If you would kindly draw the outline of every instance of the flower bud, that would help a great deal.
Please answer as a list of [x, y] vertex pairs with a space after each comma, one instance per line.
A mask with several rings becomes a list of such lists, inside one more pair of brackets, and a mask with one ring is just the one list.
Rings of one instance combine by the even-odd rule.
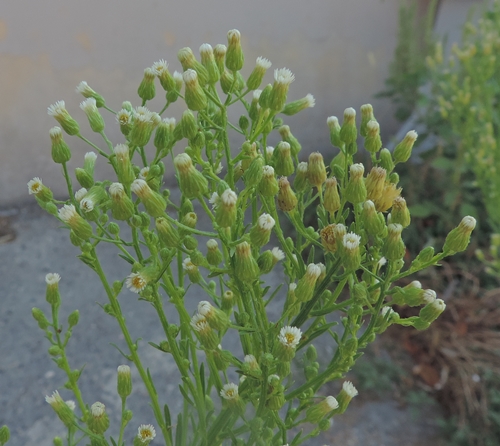
[[278, 196], [277, 198], [278, 202], [278, 206], [282, 211], [289, 212], [293, 211], [296, 207], [298, 203], [298, 200], [295, 194], [291, 188], [288, 179], [285, 177], [281, 177], [278, 182], [279, 188]]
[[132, 391], [132, 386], [131, 371], [129, 365], [120, 365], [117, 370], [117, 391], [120, 397], [123, 399], [127, 398], [131, 393]]
[[361, 238], [360, 236], [352, 232], [351, 232], [344, 235], [342, 241], [342, 263], [346, 271], [351, 272], [356, 271], [359, 266], [361, 262], [360, 244]]
[[70, 227], [78, 237], [84, 240], [88, 240], [93, 234], [92, 228], [89, 223], [80, 216], [75, 209], [74, 205], [70, 204], [71, 205], [65, 205], [58, 211], [58, 215], [60, 219]]
[[227, 313], [230, 313], [232, 310], [235, 303], [234, 294], [231, 290], [228, 290], [223, 293], [221, 301], [221, 309]]
[[41, 202], [46, 203], [53, 199], [53, 195], [51, 190], [43, 184], [41, 178], [35, 177], [27, 183], [29, 195], [35, 195]]
[[264, 76], [266, 72], [271, 66], [271, 62], [267, 59], [262, 57], [258, 57], [256, 61], [256, 65], [249, 77], [246, 83], [249, 90], [256, 90], [261, 84]]
[[[344, 110], [344, 118], [342, 126], [339, 133], [340, 140], [347, 145], [354, 144], [356, 143], [357, 135], [357, 130], [355, 121], [356, 115], [356, 111], [352, 108], [348, 108]], [[348, 154], [352, 155], [356, 152]]]
[[275, 69], [274, 76], [275, 80], [270, 93], [269, 102], [269, 108], [276, 112], [280, 112], [283, 108], [286, 102], [288, 90], [290, 85], [295, 78], [291, 71], [287, 68]]
[[241, 46], [241, 36], [239, 31], [235, 29], [229, 31], [227, 35], [228, 43], [227, 51], [225, 57], [225, 64], [228, 69], [232, 71], [238, 71], [242, 69], [244, 62], [244, 55]]
[[443, 252], [447, 255], [451, 255], [458, 252], [464, 251], [467, 247], [470, 241], [471, 232], [473, 231], [476, 225], [476, 219], [470, 216], [465, 216], [462, 220], [459, 225], [448, 234], [445, 240], [443, 248]]
[[219, 343], [217, 335], [209, 324], [205, 317], [198, 313], [192, 317], [190, 324], [193, 329], [197, 335], [203, 347], [208, 350], [214, 350]]
[[358, 391], [350, 381], [345, 381], [343, 384], [342, 389], [337, 398], [339, 406], [339, 413], [344, 413], [347, 408], [350, 402], [354, 397], [358, 395]]
[[73, 426], [74, 418], [74, 414], [70, 407], [66, 404], [59, 394], [59, 391], [54, 391], [52, 395], [45, 397], [46, 402], [49, 403], [65, 426], [68, 428]]
[[135, 211], [135, 207], [131, 199], [127, 195], [122, 184], [120, 183], [112, 183], [109, 188], [109, 193], [111, 197], [111, 209], [113, 218], [117, 220], [127, 220], [134, 215]]
[[155, 220], [157, 232], [160, 239], [168, 248], [176, 248], [180, 246], [180, 238], [178, 233], [176, 229], [171, 225], [167, 219], [163, 217], [160, 217]]
[[99, 435], [104, 433], [109, 427], [110, 422], [107, 414], [105, 410], [105, 405], [100, 402], [95, 402], [91, 407], [90, 411], [90, 415], [87, 421], [87, 425], [92, 432]]
[[130, 154], [129, 147], [124, 144], [117, 144], [113, 150], [116, 157], [116, 170], [119, 181], [123, 184], [127, 186], [131, 184], [134, 180], [135, 176], [130, 159]]
[[79, 202], [79, 206], [82, 212], [87, 213], [91, 212], [99, 206], [104, 200], [108, 198], [108, 197], [104, 189], [101, 185], [97, 186], [95, 185], [90, 188], [87, 192], [81, 199]]
[[52, 148], [51, 153], [53, 161], [56, 163], [62, 164], [68, 162], [71, 158], [71, 154], [70, 150], [63, 137], [62, 132], [60, 127], [54, 126], [56, 127], [51, 128], [49, 132], [52, 144]]
[[271, 93], [274, 85], [268, 84], [261, 92], [258, 99], [258, 103], [260, 106], [262, 110], [264, 110], [270, 108], [270, 105]]
[[424, 322], [429, 324], [436, 320], [439, 316], [445, 309], [446, 305], [442, 299], [436, 299], [428, 304], [420, 310], [419, 316], [420, 320]]
[[327, 124], [330, 130], [330, 140], [331, 144], [335, 147], [341, 148], [344, 144], [340, 138], [340, 132], [341, 128], [339, 124], [338, 118], [334, 116], [332, 116], [327, 119]]
[[93, 132], [100, 133], [103, 131], [105, 126], [103, 118], [100, 113], [97, 107], [95, 98], [89, 98], [84, 101], [80, 103], [80, 107], [85, 113], [88, 119], [91, 128]]
[[259, 268], [256, 260], [252, 257], [251, 246], [245, 241], [236, 245], [235, 258], [234, 269], [235, 267], [235, 274], [238, 279], [244, 282], [252, 282], [258, 277], [259, 273]]
[[365, 183], [366, 188], [367, 192], [367, 199], [373, 201], [379, 199], [382, 195], [384, 189], [386, 178], [386, 170], [380, 167], [374, 166], [370, 171], [366, 178]]
[[207, 71], [208, 75], [208, 84], [215, 84], [220, 78], [220, 73], [216, 62], [214, 56], [214, 52], [212, 47], [209, 43], [205, 43], [201, 45], [199, 50], [201, 58], [201, 62]]
[[417, 138], [417, 133], [413, 130], [408, 132], [402, 141], [398, 144], [396, 146], [393, 153], [393, 157], [395, 164], [402, 162], [406, 162], [410, 158], [413, 146]]
[[218, 266], [222, 260], [222, 254], [219, 248], [218, 243], [215, 239], [211, 239], [207, 241], [207, 255], [206, 257], [209, 264], [213, 266]]
[[363, 164], [359, 163], [357, 164], [352, 164], [350, 167], [350, 173], [349, 180], [347, 186], [345, 190], [345, 199], [350, 202], [354, 204], [360, 203], [365, 201], [367, 196], [367, 192], [365, 184], [363, 177], [364, 172], [364, 168]]
[[275, 172], [273, 166], [265, 165], [262, 170], [263, 175], [258, 187], [259, 193], [267, 197], [271, 197], [276, 195], [279, 191], [279, 187], [278, 182], [275, 176]]
[[32, 307], [32, 314], [33, 318], [37, 321], [40, 329], [45, 330], [50, 324], [42, 310], [38, 308], [34, 307], [33, 309]]
[[323, 400], [319, 403], [312, 406], [307, 409], [306, 414], [306, 420], [311, 423], [318, 423], [331, 415], [332, 411], [338, 408], [339, 404], [337, 400], [332, 396], [328, 396]]
[[176, 85], [175, 81], [168, 69], [168, 63], [164, 60], [160, 60], [155, 62], [152, 67], [155, 73], [159, 80], [161, 85], [165, 91], [169, 92], [176, 89]]
[[237, 202], [238, 198], [235, 192], [230, 189], [226, 189], [221, 195], [218, 200], [215, 210], [215, 218], [217, 223], [220, 227], [225, 228], [231, 227], [235, 224], [237, 216]]
[[275, 224], [275, 220], [269, 214], [263, 213], [265, 214], [260, 215], [256, 223], [250, 231], [250, 239], [252, 246], [259, 247], [259, 248], [267, 244], [269, 241], [272, 230]]
[[420, 268], [421, 266], [426, 264], [430, 262], [434, 256], [434, 249], [432, 246], [428, 246], [421, 251], [413, 261], [411, 265], [410, 269], [415, 270]]
[[275, 345], [273, 353], [279, 360], [288, 362], [292, 360], [295, 355], [295, 351], [301, 339], [302, 333], [300, 329], [296, 327], [286, 326], [281, 328], [280, 332], [278, 336], [278, 341]]
[[289, 116], [294, 115], [307, 108], [312, 108], [315, 104], [315, 100], [312, 94], [307, 94], [304, 98], [288, 103], [284, 107], [280, 112]]
[[0, 445], [2, 446], [6, 444], [9, 441], [10, 437], [10, 432], [9, 428], [5, 425], [0, 428]]
[[179, 186], [185, 197], [191, 199], [207, 193], [208, 189], [208, 182], [201, 172], [200, 172], [194, 167], [190, 156], [185, 153], [181, 153], [174, 158], [174, 165], [176, 169]]
[[382, 253], [387, 260], [391, 261], [395, 261], [399, 260], [403, 258], [406, 251], [404, 243], [401, 237], [401, 233], [404, 228], [399, 224], [389, 224], [387, 228], [388, 230], [388, 234], [382, 249]]
[[154, 98], [156, 93], [154, 81], [157, 73], [156, 69], [153, 67], [149, 67], [144, 70], [144, 75], [137, 92], [139, 97], [145, 102]]
[[368, 132], [367, 128], [368, 124], [372, 120], [376, 122], [375, 119], [373, 112], [373, 108], [371, 104], [365, 104], [361, 106], [361, 116], [360, 133], [362, 137], [366, 138]]
[[183, 74], [183, 78], [185, 85], [185, 101], [190, 110], [197, 111], [202, 110], [207, 107], [208, 101], [204, 91], [199, 84], [198, 80], [198, 76], [196, 71], [192, 69], [187, 69]]
[[93, 98], [96, 100], [96, 104], [99, 109], [105, 105], [105, 101], [103, 97], [99, 94], [94, 91], [85, 81], [81, 81], [79, 85], [76, 88], [76, 92], [82, 95], [83, 97], [88, 98]]
[[305, 273], [299, 281], [295, 290], [295, 295], [300, 302], [308, 302], [313, 296], [315, 286], [318, 279], [321, 273], [321, 269], [314, 263], [310, 263], [307, 267]]
[[262, 179], [263, 174], [264, 160], [260, 154], [253, 159], [248, 167], [244, 172], [244, 180], [246, 188], [254, 187], [258, 185]]
[[309, 183], [307, 175], [308, 171], [308, 162], [301, 162], [297, 165], [296, 174], [294, 179], [293, 186], [296, 191], [300, 193], [305, 192], [311, 188], [311, 184]]
[[201, 301], [198, 305], [198, 313], [204, 317], [213, 329], [219, 331], [223, 331], [227, 329], [229, 325], [229, 319], [226, 313], [219, 309], [214, 307], [207, 301]]
[[390, 152], [388, 149], [385, 148], [380, 151], [379, 157], [380, 161], [380, 167], [381, 167], [387, 171], [385, 172], [391, 173], [394, 168], [395, 165]]
[[374, 204], [371, 200], [367, 200], [363, 205], [363, 208], [361, 214], [361, 218], [363, 222], [364, 227], [369, 235], [375, 236], [381, 234], [385, 227], [385, 222], [383, 214], [377, 212]]
[[341, 202], [338, 190], [337, 181], [335, 177], [333, 177], [326, 179], [323, 201], [323, 206], [330, 214], [333, 218], [334, 213], [340, 209]]
[[338, 250], [338, 245], [336, 237], [334, 230], [337, 224], [330, 224], [320, 230], [321, 241], [323, 246], [328, 252], [334, 253]]
[[143, 204], [145, 208], [147, 213], [153, 217], [159, 217], [164, 215], [167, 204], [165, 200], [162, 195], [152, 190], [147, 183], [147, 182], [141, 179], [137, 179], [132, 182], [131, 187], [131, 191], [137, 195]]
[[175, 127], [175, 118], [166, 118], [160, 122], [155, 131], [154, 144], [158, 152], [165, 150], [173, 139], [173, 131]]
[[309, 155], [307, 175], [310, 184], [320, 190], [327, 177], [326, 168], [323, 160], [323, 156], [318, 152], [314, 152]]
[[233, 383], [229, 383], [224, 385], [220, 392], [220, 396], [223, 398], [223, 402], [224, 406], [233, 410], [240, 414], [244, 412], [244, 403], [241, 399], [238, 392], [238, 386]]
[[395, 304], [400, 305], [418, 306], [424, 304], [423, 299], [424, 291], [420, 282], [418, 281], [414, 281], [404, 287], [394, 287], [391, 291], [392, 302]]
[[54, 104], [48, 107], [48, 114], [56, 119], [66, 133], [73, 136], [79, 134], [79, 126], [77, 122], [72, 118], [66, 109], [64, 101], [59, 101]]
[[367, 133], [366, 138], [364, 144], [367, 151], [373, 154], [379, 151], [382, 146], [382, 141], [380, 137], [380, 127], [377, 121], [372, 120], [367, 123]]
[[257, 260], [257, 263], [261, 274], [268, 274], [273, 268], [275, 264], [273, 254], [271, 250], [266, 250], [260, 254]]
[[279, 128], [279, 132], [283, 140], [284, 141], [289, 143], [290, 144], [291, 152], [293, 157], [297, 157], [302, 147], [301, 146], [298, 140], [292, 134], [288, 125], [283, 125]]
[[395, 223], [399, 224], [405, 228], [410, 224], [411, 219], [409, 210], [407, 206], [404, 198], [399, 196], [394, 199], [391, 211], [390, 218], [390, 223]]
[[78, 310], [74, 310], [68, 317], [68, 324], [69, 328], [71, 328], [77, 325], [79, 321], [79, 312]]
[[202, 279], [202, 278], [197, 265], [196, 265], [192, 262], [190, 257], [188, 257], [184, 259], [183, 264], [183, 268], [192, 283], [200, 283]]
[[295, 169], [294, 168], [293, 160], [291, 154], [290, 144], [286, 142], [282, 141], [277, 146], [273, 153], [273, 159], [274, 169], [277, 175], [284, 176], [288, 176], [293, 174]]
[[242, 370], [247, 374], [256, 377], [260, 377], [262, 373], [261, 369], [256, 359], [253, 355], [249, 354], [244, 357], [244, 361], [242, 365]]
[[[188, 46], [179, 50], [177, 55], [180, 62], [184, 71], [191, 69], [197, 71], [199, 84], [202, 86], [206, 85], [208, 81], [208, 73], [205, 67], [201, 63], [197, 61], [192, 51]], [[177, 88], [178, 92], [181, 88]], [[174, 75], [175, 78], [175, 72]]]

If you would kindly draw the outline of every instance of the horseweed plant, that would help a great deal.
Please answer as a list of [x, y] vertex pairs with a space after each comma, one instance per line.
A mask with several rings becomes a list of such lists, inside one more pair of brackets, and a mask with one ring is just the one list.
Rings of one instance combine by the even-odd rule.
[[[68, 230], [71, 242], [82, 250], [79, 258], [97, 274], [110, 301], [102, 307], [120, 325], [128, 351], [123, 356], [135, 366], [148, 391], [155, 420], [139, 427], [132, 444], [147, 445], [153, 438], [168, 445], [297, 445], [329, 428], [333, 416], [343, 413], [358, 390], [345, 380], [338, 395], [325, 397], [321, 390], [326, 383], [343, 378], [365, 347], [393, 323], [425, 330], [445, 308], [445, 303], [415, 281], [402, 288], [393, 283], [466, 248], [476, 221], [468, 216], [448, 236], [441, 253], [428, 246], [405, 268], [402, 230], [410, 224], [410, 215], [393, 167], [409, 158], [417, 134], [410, 131], [392, 154], [383, 147], [371, 105], [363, 105], [360, 132], [373, 165], [366, 176], [364, 164], [353, 163], [358, 137], [355, 109], [345, 109], [342, 126], [336, 117], [327, 118], [331, 142], [339, 150], [328, 169], [320, 152], [311, 153], [307, 162], [301, 161], [301, 146], [281, 117], [295, 114], [315, 104], [312, 95], [287, 103], [287, 92], [295, 76], [286, 68], [274, 70], [274, 83], [259, 89], [270, 63], [260, 56], [246, 80], [240, 71], [245, 63], [238, 30], [228, 32], [228, 46], [202, 44], [200, 63], [188, 47], [177, 52], [184, 73], [171, 73], [163, 60], [146, 69], [137, 93], [143, 102], [135, 108], [126, 101], [118, 113], [110, 109], [103, 98], [83, 81], [76, 90], [86, 98], [81, 105], [92, 130], [102, 136], [104, 149], [87, 140], [61, 100], [48, 109], [61, 126], [50, 130], [53, 160], [61, 165], [70, 198], [63, 202], [54, 199], [50, 189], [36, 177], [27, 185], [41, 207], [58, 218]], [[125, 403], [132, 390], [130, 366], [118, 366], [118, 392], [123, 406], [117, 440], [105, 435], [110, 423], [103, 403], [86, 404], [78, 386], [81, 370], [70, 369], [65, 349], [79, 318], [78, 310], [70, 314], [65, 334], [57, 316], [60, 303], [59, 274], [48, 274], [46, 298], [51, 307], [51, 319], [35, 307], [32, 314], [51, 343], [49, 353], [69, 377], [65, 387], [73, 392], [76, 403], [64, 401], [57, 391], [46, 399], [68, 429], [67, 445], [76, 445], [78, 435], [88, 436], [91, 445], [122, 445], [132, 414]], [[185, 410], [174, 420], [157, 391], [126, 325], [120, 302], [123, 285], [156, 311], [166, 340], [151, 346], [173, 358], [183, 380], [179, 386]], [[113, 243], [131, 274], [110, 284], [97, 255], [102, 243]], [[83, 165], [74, 172], [81, 189], [75, 190], [66, 165], [72, 155], [62, 133], [85, 140], [95, 150], [86, 154]], [[124, 139], [114, 147], [104, 132], [103, 108], [115, 115]], [[181, 195], [180, 202], [172, 203], [170, 191], [162, 186], [166, 163], [173, 163]], [[320, 365], [312, 341], [320, 337], [337, 345], [335, 354]], [[184, 305], [186, 289], [199, 286], [206, 296], [192, 316]], [[94, 166], [99, 157], [111, 165], [117, 178], [95, 181]], [[158, 114], [145, 106], [155, 96], [157, 79], [166, 93], [166, 104]], [[180, 120], [160, 117], [171, 104], [181, 98], [188, 105]], [[266, 276], [280, 263], [287, 278], [276, 289], [266, 285]], [[393, 308], [397, 305], [422, 306], [417, 316], [402, 318]], [[236, 125], [228, 120], [228, 108], [239, 102], [246, 110]], [[212, 223], [209, 231], [198, 229], [194, 201]], [[241, 351], [222, 350], [224, 336], [239, 336]], [[304, 215], [311, 206], [317, 209], [317, 227], [304, 227]], [[229, 131], [234, 131], [244, 141], [237, 151], [230, 148]], [[268, 304], [274, 299], [282, 314], [270, 321]], [[178, 326], [167, 319], [174, 307], [181, 321]], [[268, 146], [268, 138], [279, 133], [281, 141], [274, 147]], [[292, 366], [292, 360], [301, 349], [304, 353], [302, 363]], [[176, 143], [183, 145], [183, 152], [173, 155]], [[238, 383], [230, 382], [227, 375], [240, 377]], [[286, 219], [294, 232], [283, 230]], [[154, 148], [145, 148], [152, 139]]]

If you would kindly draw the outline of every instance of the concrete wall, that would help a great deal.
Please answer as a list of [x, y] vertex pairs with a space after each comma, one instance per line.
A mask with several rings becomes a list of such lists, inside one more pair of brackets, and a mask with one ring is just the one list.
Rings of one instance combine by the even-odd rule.
[[[372, 102], [385, 135], [390, 134], [395, 128], [389, 103], [372, 99], [372, 95], [382, 89], [393, 54], [397, 32], [398, 0], [232, 0], [184, 0], [175, 2], [166, 0], [1, 0], [0, 12], [0, 206], [5, 207], [28, 200], [26, 182], [37, 175], [59, 195], [65, 194], [64, 182], [50, 156], [49, 129], [57, 123], [47, 113], [47, 106], [64, 98], [68, 110], [80, 123], [85, 135], [97, 143], [78, 104], [82, 99], [74, 90], [82, 79], [105, 96], [107, 103], [117, 110], [124, 99], [139, 105], [136, 93], [144, 68], [161, 58], [167, 59], [172, 69], [181, 70], [176, 55], [178, 48], [190, 45], [197, 55], [201, 43], [226, 43], [226, 32], [234, 27], [241, 31], [246, 60], [245, 75], [250, 72], [257, 56], [268, 57], [273, 63], [272, 69], [286, 66], [297, 75], [288, 98], [297, 99], [310, 92], [316, 97], [316, 107], [286, 121], [307, 150], [328, 149], [327, 117], [333, 114], [341, 116], [344, 108]], [[82, 166], [84, 153], [90, 148], [74, 138], [67, 137], [74, 154], [69, 167]], [[110, 114], [106, 118], [108, 135], [114, 143], [122, 142], [117, 125]], [[273, 81], [271, 69], [266, 81]], [[165, 115], [180, 116], [178, 112]]]

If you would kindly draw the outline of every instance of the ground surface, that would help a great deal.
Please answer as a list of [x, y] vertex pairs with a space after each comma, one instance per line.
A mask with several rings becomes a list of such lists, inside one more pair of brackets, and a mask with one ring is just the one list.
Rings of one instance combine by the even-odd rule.
[[[112, 420], [110, 433], [114, 435], [117, 424], [112, 422], [119, 416], [119, 400], [116, 394], [116, 367], [125, 361], [110, 342], [123, 347], [124, 342], [115, 321], [104, 313], [96, 302], [105, 303], [105, 296], [93, 272], [76, 258], [78, 251], [69, 241], [67, 230], [59, 229], [57, 220], [35, 207], [28, 206], [17, 210], [4, 210], [0, 215], [10, 215], [10, 226], [1, 230], [10, 236], [0, 240], [0, 371], [0, 425], [7, 424], [11, 430], [10, 446], [50, 446], [53, 436], [65, 434], [52, 410], [44, 400], [44, 396], [59, 388], [64, 398], [71, 398], [70, 393], [61, 387], [65, 377], [47, 355], [48, 342], [31, 316], [31, 308], [36, 306], [46, 310], [44, 277], [49, 271], [61, 274], [60, 288], [62, 295], [62, 322], [77, 307], [80, 311], [80, 324], [75, 328], [69, 351], [70, 362], [74, 368], [87, 364], [80, 382], [85, 400], [89, 402], [100, 401], [105, 404]], [[350, 407], [346, 414], [336, 418], [332, 428], [309, 443], [310, 445], [387, 446], [436, 444], [435, 413], [423, 411], [415, 419], [412, 411], [399, 407], [395, 401], [367, 401], [358, 396], [358, 401]], [[160, 342], [163, 338], [152, 310], [145, 302], [139, 302], [133, 293], [125, 291], [119, 296], [132, 336], [144, 338], [140, 351], [143, 361], [149, 365], [162, 402], [168, 402], [173, 414], [181, 407], [176, 368], [170, 358], [147, 345], [147, 341]], [[129, 405], [135, 415], [127, 434], [129, 443], [137, 426], [142, 423], [153, 423], [145, 389], [136, 377]], [[117, 257], [113, 248], [102, 251], [102, 262], [112, 280], [122, 279], [129, 273], [128, 264]], [[194, 292], [185, 299], [188, 310], [192, 313], [201, 297]], [[269, 285], [280, 283], [284, 278], [279, 271], [268, 276]], [[325, 355], [331, 354], [332, 346], [324, 345], [317, 348]], [[282, 302], [277, 299], [276, 306], [270, 309], [271, 318], [276, 315]], [[236, 348], [229, 337], [226, 348]]]

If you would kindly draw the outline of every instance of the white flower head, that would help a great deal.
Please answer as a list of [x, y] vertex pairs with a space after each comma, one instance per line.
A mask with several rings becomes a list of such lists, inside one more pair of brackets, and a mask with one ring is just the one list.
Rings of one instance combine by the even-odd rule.
[[344, 391], [348, 396], [352, 398], [359, 394], [358, 393], [358, 392], [354, 385], [349, 381], [345, 381], [342, 387]]
[[139, 426], [138, 431], [138, 437], [143, 444], [152, 440], [156, 437], [156, 433], [155, 429], [153, 425], [149, 424], [147, 425], [143, 424]]
[[49, 135], [51, 139], [61, 138], [62, 136], [62, 131], [60, 127], [56, 126], [53, 126], [49, 131]]
[[307, 94], [305, 98], [307, 105], [308, 108], [311, 108], [315, 106], [315, 99], [313, 95], [311, 94]]
[[109, 192], [111, 196], [116, 198], [121, 197], [125, 194], [125, 191], [123, 186], [121, 183], [115, 182], [116, 183], [112, 183], [109, 187]]
[[364, 174], [364, 165], [360, 163], [355, 163], [350, 166], [350, 174], [356, 176], [360, 176]]
[[307, 266], [306, 271], [306, 273], [305, 274], [310, 278], [314, 280], [316, 280], [321, 274], [321, 268], [317, 265], [313, 263], [311, 263]]
[[417, 132], [413, 130], [412, 130], [408, 132], [407, 133], [405, 137], [406, 138], [409, 140], [413, 142], [416, 141], [416, 140], [418, 136]]
[[59, 282], [61, 278], [59, 274], [57, 273], [48, 273], [45, 277], [46, 284], [49, 285], [54, 285], [58, 283], [60, 283]]
[[229, 383], [224, 385], [220, 392], [221, 397], [227, 400], [232, 400], [237, 398], [238, 396], [238, 386], [233, 383]]
[[103, 403], [99, 402], [95, 402], [91, 407], [91, 413], [93, 417], [101, 417], [105, 412], [105, 406]]
[[206, 243], [207, 248], [210, 250], [214, 250], [218, 249], [218, 244], [217, 240], [213, 239], [209, 239]]
[[[267, 146], [265, 150], [266, 150], [266, 154], [268, 158], [268, 159], [272, 157], [274, 153], [275, 149], [273, 146]], [[269, 165], [268, 167], [270, 167]], [[273, 173], [274, 175], [274, 172]]]
[[126, 281], [126, 285], [130, 290], [131, 291], [135, 293], [139, 293], [145, 289], [147, 285], [147, 278], [142, 275], [138, 272], [134, 273], [132, 273], [127, 277]]
[[207, 301], [200, 301], [197, 308], [198, 309], [198, 313], [205, 317], [209, 315], [213, 312], [213, 306]]
[[209, 202], [212, 206], [212, 209], [215, 210], [219, 204], [220, 198], [217, 192], [214, 192], [209, 200]]
[[275, 225], [275, 221], [271, 215], [264, 213], [259, 217], [257, 222], [259, 227], [265, 231], [271, 231], [272, 229]]
[[279, 342], [286, 347], [291, 348], [296, 348], [300, 341], [302, 334], [301, 330], [299, 328], [290, 326], [284, 326], [280, 331], [278, 338]]
[[367, 130], [373, 132], [375, 132], [379, 130], [380, 126], [378, 122], [376, 120], [372, 119], [367, 124]]
[[190, 258], [191, 257], [186, 257], [183, 261], [183, 269], [186, 271], [193, 271], [197, 269], [197, 266], [193, 264]]
[[282, 69], [276, 69], [274, 73], [274, 76], [275, 80], [278, 84], [289, 85], [294, 81], [295, 77], [291, 71], [289, 69], [285, 68], [280, 68]]
[[331, 410], [337, 409], [339, 406], [339, 404], [337, 400], [332, 396], [327, 396], [325, 399], [326, 404], [330, 407]]
[[97, 158], [97, 154], [95, 152], [91, 151], [89, 152], [87, 152], [84, 157], [84, 160], [88, 162], [94, 162]]
[[387, 259], [385, 257], [381, 257], [378, 262], [378, 267], [380, 268], [387, 264]]
[[300, 162], [297, 166], [297, 173], [306, 174], [308, 169], [308, 163], [306, 162]]
[[150, 168], [151, 167], [147, 166], [143, 168], [142, 168], [139, 173], [139, 179], [146, 180], [148, 176]]
[[147, 108], [143, 106], [140, 106], [135, 109], [134, 114], [133, 116], [135, 120], [146, 123], [151, 123], [152, 121], [152, 112]]
[[272, 166], [266, 165], [264, 166], [263, 167], [263, 176], [266, 177], [274, 177], [275, 173], [274, 169]]
[[60, 210], [59, 208], [58, 214], [61, 220], [62, 220], [67, 223], [76, 217], [78, 214], [73, 204], [65, 204]]
[[421, 289], [422, 287], [422, 285], [420, 281], [416, 280], [412, 281], [409, 285], [411, 287]]
[[215, 174], [217, 174], [217, 175], [221, 173], [223, 169], [223, 167], [221, 163], [219, 162], [215, 169]]
[[262, 90], [258, 89], [256, 90], [254, 90], [253, 95], [253, 100], [258, 101], [262, 92]]
[[129, 147], [125, 144], [118, 144], [114, 147], [113, 151], [116, 156], [118, 159], [129, 158]]
[[435, 291], [430, 289], [426, 289], [423, 293], [422, 298], [425, 304], [429, 304], [434, 302], [435, 301], [436, 301], [437, 296]]
[[249, 354], [244, 357], [244, 362], [248, 364], [252, 364], [256, 363], [256, 359], [254, 355]]
[[66, 115], [67, 111], [65, 107], [65, 101], [61, 100], [62, 101], [57, 101], [56, 103], [49, 106], [48, 109], [48, 114], [51, 116], [58, 117], [62, 117]]
[[89, 94], [92, 94], [93, 92], [92, 87], [91, 89], [86, 81], [81, 81], [76, 88], [76, 92], [85, 96]]
[[120, 125], [127, 125], [131, 123], [132, 121], [132, 114], [129, 110], [123, 109], [121, 109], [116, 115], [116, 119]]
[[80, 108], [86, 113], [93, 112], [97, 111], [96, 101], [94, 97], [90, 97], [80, 103]]
[[276, 262], [279, 261], [283, 260], [285, 257], [285, 256], [284, 252], [280, 249], [276, 247], [274, 247], [271, 251], [272, 254], [274, 259]]
[[272, 64], [268, 59], [259, 56], [258, 58], [257, 56], [256, 63], [257, 67], [264, 69], [266, 69], [266, 70], [270, 68]]
[[358, 248], [360, 243], [361, 238], [362, 237], [352, 232], [348, 233], [343, 236], [343, 245], [348, 251], [352, 251]]
[[76, 406], [76, 405], [75, 401], [71, 400], [67, 400], [66, 402], [65, 400], [65, 404], [73, 411], [75, 410]]
[[331, 116], [327, 118], [327, 123], [328, 127], [335, 127], [339, 126], [339, 122], [337, 117], [335, 116]]
[[64, 402], [61, 397], [58, 391], [57, 390], [53, 392], [51, 396], [45, 396], [45, 401], [51, 405], [52, 406], [57, 405]]
[[237, 202], [237, 198], [238, 198], [236, 193], [230, 189], [226, 189], [221, 195], [220, 198], [220, 202], [222, 202], [225, 206], [230, 207], [235, 206]]
[[150, 188], [149, 187], [146, 181], [142, 179], [137, 179], [132, 182], [132, 183], [130, 187], [132, 192], [141, 197], [148, 193]]
[[43, 184], [41, 179], [37, 177], [35, 177], [27, 183], [29, 194], [35, 194], [35, 195], [41, 192], [42, 190]]
[[190, 324], [195, 331], [200, 332], [204, 331], [208, 329], [209, 329], [209, 325], [204, 316], [198, 313], [196, 313], [191, 319]]
[[349, 118], [353, 118], [356, 116], [356, 112], [354, 108], [350, 107], [344, 110], [344, 119]]
[[297, 283], [291, 283], [289, 286], [289, 290], [290, 292], [294, 292], [295, 291], [297, 287]]
[[187, 69], [183, 74], [183, 79], [186, 84], [190, 84], [194, 83], [198, 81], [198, 75], [196, 71], [192, 69]]
[[463, 218], [460, 224], [462, 226], [466, 229], [470, 231], [471, 231], [475, 228], [476, 224], [476, 220], [474, 217], [470, 216], [467, 216]]
[[155, 72], [158, 76], [159, 76], [163, 75], [161, 74], [168, 70], [168, 64], [165, 60], [161, 59], [160, 61], [154, 62], [152, 67]]
[[205, 56], [210, 56], [212, 53], [213, 55], [213, 49], [211, 45], [207, 43], [205, 43], [201, 45], [199, 49], [200, 55]]
[[183, 80], [183, 75], [177, 71], [174, 71], [173, 76], [173, 77], [177, 84], [178, 83], [182, 84]]
[[94, 202], [92, 199], [87, 197], [82, 199], [81, 200], [79, 204], [81, 210], [87, 213], [92, 211], [94, 208], [95, 203]]

